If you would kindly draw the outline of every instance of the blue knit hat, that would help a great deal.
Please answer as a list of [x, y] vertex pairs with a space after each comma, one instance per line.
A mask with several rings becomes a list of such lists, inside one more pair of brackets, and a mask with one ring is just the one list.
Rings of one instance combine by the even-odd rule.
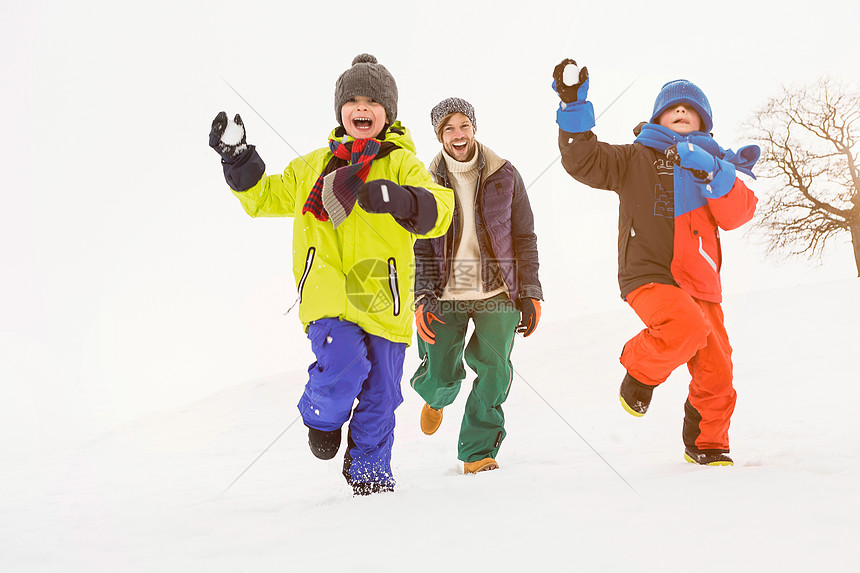
[[699, 87], [685, 79], [679, 79], [667, 83], [663, 86], [655, 101], [653, 112], [650, 121], [655, 122], [663, 112], [672, 107], [682, 103], [688, 104], [696, 110], [703, 122], [702, 131], [708, 134], [713, 128], [713, 121], [711, 108], [707, 98]]

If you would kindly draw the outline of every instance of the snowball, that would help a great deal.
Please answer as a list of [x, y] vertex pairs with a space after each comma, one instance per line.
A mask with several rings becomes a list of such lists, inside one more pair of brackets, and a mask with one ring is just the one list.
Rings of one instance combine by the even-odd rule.
[[221, 137], [222, 142], [227, 145], [238, 145], [242, 140], [245, 134], [243, 126], [236, 124], [234, 120], [230, 119], [228, 122], [224, 132]]
[[569, 64], [565, 66], [562, 79], [564, 84], [568, 86], [571, 86], [579, 83], [579, 67], [574, 64]]

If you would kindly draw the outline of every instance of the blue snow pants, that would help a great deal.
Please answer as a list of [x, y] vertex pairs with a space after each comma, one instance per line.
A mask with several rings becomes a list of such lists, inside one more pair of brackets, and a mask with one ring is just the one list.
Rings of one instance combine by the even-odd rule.
[[373, 483], [395, 486], [390, 464], [395, 422], [395, 410], [403, 401], [400, 387], [407, 344], [394, 342], [367, 333], [354, 323], [334, 318], [324, 318], [310, 323], [307, 331], [316, 360], [308, 369], [309, 379], [298, 405], [303, 421], [307, 426], [324, 431], [336, 430], [351, 418], [349, 432], [355, 445], [349, 452], [352, 458], [349, 473], [352, 482]]

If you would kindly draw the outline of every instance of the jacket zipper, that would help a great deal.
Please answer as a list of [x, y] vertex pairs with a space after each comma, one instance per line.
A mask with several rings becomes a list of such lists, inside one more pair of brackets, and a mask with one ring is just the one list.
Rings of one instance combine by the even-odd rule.
[[[512, 385], [514, 373], [512, 366], [511, 365], [509, 377], [509, 382], [505, 390], [505, 396], [507, 396], [509, 392]], [[510, 340], [508, 348], [512, 350], [513, 345], [516, 334], [516, 329], [511, 335], [511, 340]], [[510, 362], [510, 356], [511, 352], [509, 349], [508, 356], [508, 362]]]
[[400, 302], [398, 280], [397, 274], [396, 259], [392, 257], [388, 259], [389, 286], [392, 294], [393, 302], [393, 316], [399, 316], [400, 312]]
[[429, 359], [429, 355], [425, 354], [419, 367], [419, 372], [423, 368], [425, 369], [423, 373], [419, 376], [410, 381], [410, 384], [413, 389], [415, 388], [415, 383], [419, 380], [425, 377], [429, 372], [427, 365]]
[[315, 247], [311, 246], [309, 249], [306, 257], [305, 268], [302, 276], [299, 282], [298, 287], [299, 302], [302, 303], [303, 288], [312, 267], [315, 254]]

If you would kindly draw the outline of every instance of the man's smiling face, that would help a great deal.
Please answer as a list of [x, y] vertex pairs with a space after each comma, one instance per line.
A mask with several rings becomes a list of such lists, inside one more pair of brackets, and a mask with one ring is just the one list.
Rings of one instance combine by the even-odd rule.
[[467, 162], [473, 158], [476, 148], [476, 142], [474, 136], [474, 128], [471, 122], [467, 116], [458, 112], [450, 116], [442, 129], [441, 138], [444, 150], [454, 159], [461, 162]]
[[701, 131], [702, 127], [702, 122], [700, 117], [696, 111], [690, 106], [686, 104], [679, 104], [668, 109], [659, 116], [657, 123], [660, 125], [680, 134], [686, 134], [695, 131]]

